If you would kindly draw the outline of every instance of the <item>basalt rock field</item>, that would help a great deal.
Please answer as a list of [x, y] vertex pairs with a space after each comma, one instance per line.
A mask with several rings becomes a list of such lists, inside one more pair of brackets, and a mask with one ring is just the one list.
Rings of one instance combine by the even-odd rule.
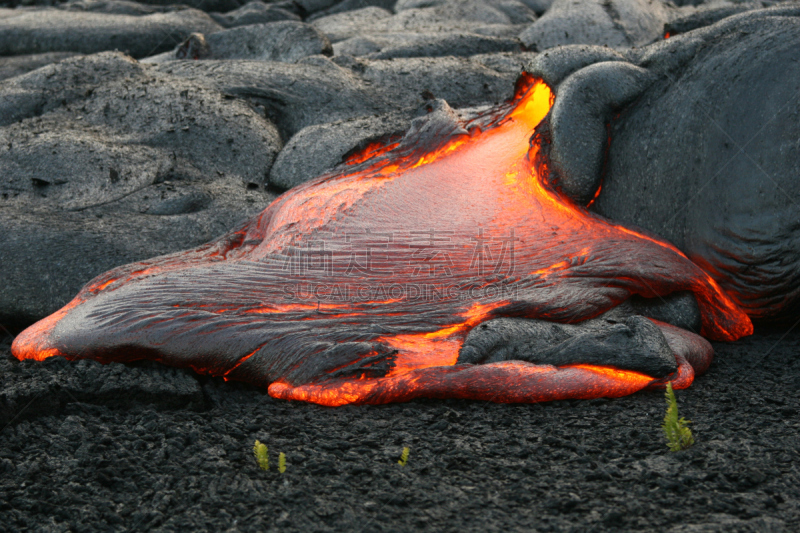
[[[798, 2], [697, 0], [188, 0], [179, 4], [164, 0], [0, 0], [0, 531], [565, 531], [774, 532], [800, 530], [800, 352], [798, 260], [800, 63]], [[461, 400], [421, 400], [381, 406], [326, 407], [271, 398], [264, 389], [148, 362], [102, 364], [87, 360], [19, 361], [10, 354], [11, 341], [24, 328], [63, 307], [90, 280], [114, 267], [202, 245], [257, 214], [284, 192], [333, 169], [376, 140], [399, 137], [434, 106], [465, 118], [509, 99], [524, 68], [542, 72], [553, 87], [584, 66], [615, 63], [640, 77], [629, 97], [615, 102], [616, 114], [561, 114], [551, 124], [596, 120], [611, 146], [594, 154], [578, 136], [566, 143], [554, 135], [553, 154], [576, 177], [589, 166], [606, 180], [601, 192], [564, 182], [597, 213], [642, 227], [673, 242], [689, 255], [716, 254], [701, 266], [715, 272], [727, 269], [730, 250], [759, 263], [724, 287], [755, 307], [783, 301], [789, 311], [778, 318], [757, 310], [755, 334], [732, 343], [714, 342], [715, 362], [689, 389], [676, 392], [681, 415], [692, 421], [695, 446], [670, 453], [660, 427], [666, 410], [663, 392], [648, 390], [623, 398], [513, 405]], [[560, 96], [620, 94], [619, 78], [580, 89], [574, 76]], [[268, 446], [271, 468], [260, 470], [251, 451], [256, 439]], [[735, 116], [739, 100], [747, 127], [709, 116]], [[585, 154], [590, 166], [572, 165], [571, 154]], [[686, 154], [687, 144], [716, 155]], [[690, 97], [685, 115], [675, 110]], [[777, 270], [788, 275], [763, 281]], [[703, 128], [718, 132], [712, 143]], [[752, 285], [770, 287], [752, 295]]]

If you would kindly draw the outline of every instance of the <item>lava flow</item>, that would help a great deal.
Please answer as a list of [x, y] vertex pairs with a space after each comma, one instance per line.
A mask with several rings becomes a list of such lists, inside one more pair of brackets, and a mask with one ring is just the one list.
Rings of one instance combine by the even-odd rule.
[[[559, 195], [544, 182], [547, 162], [540, 148], [544, 136], [535, 134], [555, 99], [546, 83], [523, 74], [512, 100], [471, 118], [462, 119], [445, 105], [431, 104], [428, 116], [416, 120], [407, 134], [369, 145], [346, 159], [338, 170], [297, 187], [275, 200], [265, 211], [219, 239], [198, 248], [114, 269], [90, 282], [65, 308], [29, 328], [15, 340], [12, 350], [18, 359], [42, 359], [56, 355], [109, 362], [147, 359], [268, 387], [271, 396], [333, 405], [402, 401], [417, 397], [452, 397], [518, 402], [625, 395], [664, 382], [634, 371], [580, 363], [559, 367], [516, 361], [482, 364], [456, 364], [462, 343], [472, 327], [496, 317], [528, 317], [570, 324], [596, 317], [635, 295], [651, 299], [684, 290], [693, 292], [702, 316], [702, 336], [731, 341], [752, 332], [750, 320], [707, 275], [670, 244], [596, 216]], [[663, 324], [677, 359], [676, 388], [690, 385], [696, 368], [706, 367], [711, 354], [681, 353], [680, 333]]]

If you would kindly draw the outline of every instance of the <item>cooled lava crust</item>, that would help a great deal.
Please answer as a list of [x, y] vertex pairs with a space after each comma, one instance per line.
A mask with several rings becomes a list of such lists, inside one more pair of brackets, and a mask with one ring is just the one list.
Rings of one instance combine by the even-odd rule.
[[676, 388], [688, 387], [696, 372], [706, 369], [713, 355], [709, 344], [698, 335], [657, 322], [676, 358], [675, 371], [660, 377], [597, 363], [543, 364], [512, 360], [471, 364], [458, 359], [467, 335], [478, 325], [503, 316], [575, 324], [597, 317], [634, 297], [659, 298], [687, 291], [694, 295], [701, 318], [701, 335], [712, 340], [735, 340], [752, 332], [751, 320], [719, 287], [713, 279], [668, 242], [593, 214], [549, 186], [544, 128], [540, 128], [555, 99], [545, 82], [523, 73], [512, 100], [465, 119], [437, 102], [406, 133], [365, 146], [335, 171], [288, 191], [256, 217], [216, 240], [198, 248], [116, 268], [90, 282], [67, 306], [24, 331], [11, 347], [17, 359], [90, 358], [104, 362], [146, 359], [267, 387], [271, 396], [330, 405], [403, 401], [418, 397], [483, 399], [504, 403], [621, 396], [673, 380]]

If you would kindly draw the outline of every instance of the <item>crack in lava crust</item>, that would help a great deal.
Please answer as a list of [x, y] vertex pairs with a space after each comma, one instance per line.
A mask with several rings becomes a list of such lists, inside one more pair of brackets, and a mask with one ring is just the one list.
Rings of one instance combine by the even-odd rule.
[[[555, 97], [545, 83], [523, 73], [511, 100], [467, 121], [447, 120], [437, 111], [413, 126], [403, 139], [384, 146], [369, 145], [362, 154], [354, 154], [338, 170], [295, 188], [274, 201], [265, 211], [219, 239], [198, 248], [114, 269], [90, 282], [67, 307], [25, 330], [11, 347], [16, 357], [40, 360], [55, 355], [108, 362], [147, 359], [268, 387], [271, 396], [333, 405], [402, 401], [417, 397], [472, 398], [506, 402], [622, 396], [665, 381], [633, 371], [579, 364], [558, 367], [515, 361], [479, 365], [455, 364], [468, 330], [491, 317], [525, 317], [572, 323], [596, 317], [636, 294], [649, 298], [692, 290], [702, 314], [702, 336], [732, 341], [753, 331], [749, 319], [706, 274], [670, 244], [594, 215], [548, 188], [540, 177], [547, 174], [536, 128], [547, 115]], [[713, 357], [709, 343], [697, 336], [659, 323], [677, 358], [676, 389], [690, 385], [696, 369], [703, 371]]]

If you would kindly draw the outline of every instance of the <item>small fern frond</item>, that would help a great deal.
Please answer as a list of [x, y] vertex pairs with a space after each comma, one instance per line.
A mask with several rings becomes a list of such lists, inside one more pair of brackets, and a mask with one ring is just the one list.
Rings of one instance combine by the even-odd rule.
[[269, 470], [269, 462], [268, 451], [267, 446], [256, 439], [253, 450], [256, 461], [259, 467], [263, 470]]
[[672, 382], [668, 382], [665, 395], [667, 404], [667, 408], [662, 428], [666, 438], [668, 447], [672, 451], [679, 451], [687, 448], [694, 444], [694, 440], [691, 431], [688, 426], [691, 422], [679, 417], [677, 402], [672, 386]]
[[405, 466], [408, 460], [410, 450], [408, 447], [404, 447], [401, 456], [400, 461], [399, 459], [398, 464], [403, 467]]

